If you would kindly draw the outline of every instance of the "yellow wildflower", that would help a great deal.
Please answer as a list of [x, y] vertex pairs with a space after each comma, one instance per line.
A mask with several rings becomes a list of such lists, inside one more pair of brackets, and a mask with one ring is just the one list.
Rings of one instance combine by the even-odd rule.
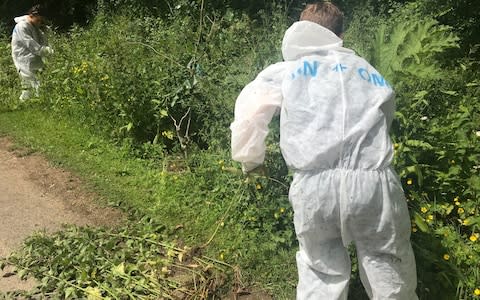
[[285, 212], [285, 208], [281, 207], [283, 208], [280, 208], [280, 213], [284, 213]]
[[421, 211], [422, 213], [426, 213], [428, 210], [429, 209], [425, 207], [421, 207]]
[[418, 231], [416, 227], [412, 227], [412, 232], [414, 232], [414, 233]]
[[262, 188], [261, 184], [256, 184], [256, 189], [258, 190], [262, 189]]
[[469, 225], [470, 221], [467, 219], [466, 219], [462, 221], [462, 225], [466, 225], [464, 226]]
[[461, 204], [458, 200], [457, 202], [456, 200], [455, 205], [460, 206]]
[[480, 296], [480, 288], [476, 288], [474, 291], [474, 295], [476, 296]]
[[412, 185], [413, 183], [413, 181], [410, 177], [409, 180], [408, 178], [406, 182], [407, 184], [408, 185]]
[[458, 196], [454, 198], [454, 202], [456, 202], [460, 201], [459, 197]]
[[458, 209], [458, 214], [463, 214], [464, 213], [464, 209], [461, 207], [459, 208]]
[[478, 234], [475, 234], [471, 235], [469, 239], [471, 240], [469, 241], [476, 242], [478, 239]]
[[428, 220], [432, 221], [434, 218], [434, 216], [432, 215], [428, 215]]
[[448, 261], [450, 258], [451, 257], [447, 254], [444, 254], [443, 257], [444, 260]]
[[174, 134], [173, 131], [167, 130], [169, 131], [164, 131], [162, 132], [162, 136], [171, 140], [175, 139], [174, 138]]

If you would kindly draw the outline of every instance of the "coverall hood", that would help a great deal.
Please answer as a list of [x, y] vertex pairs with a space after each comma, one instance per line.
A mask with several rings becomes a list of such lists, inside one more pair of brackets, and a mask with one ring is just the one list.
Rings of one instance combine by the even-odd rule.
[[28, 21], [28, 15], [24, 15], [24, 16], [15, 17], [14, 20], [16, 24], [17, 24], [24, 21]]
[[353, 53], [353, 51], [342, 47], [344, 41], [337, 36], [337, 35], [328, 29], [316, 23], [308, 21], [297, 21], [285, 33], [282, 44], [282, 51], [284, 60], [289, 61], [295, 60], [307, 55], [318, 54], [333, 49], [340, 51], [349, 52]]

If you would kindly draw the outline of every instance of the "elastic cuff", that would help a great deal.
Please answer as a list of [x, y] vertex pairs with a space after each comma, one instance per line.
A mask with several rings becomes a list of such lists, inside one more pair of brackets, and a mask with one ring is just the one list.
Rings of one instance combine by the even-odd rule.
[[248, 163], [242, 163], [242, 171], [245, 175], [246, 174], [256, 168], [262, 164], [254, 163], [246, 162]]

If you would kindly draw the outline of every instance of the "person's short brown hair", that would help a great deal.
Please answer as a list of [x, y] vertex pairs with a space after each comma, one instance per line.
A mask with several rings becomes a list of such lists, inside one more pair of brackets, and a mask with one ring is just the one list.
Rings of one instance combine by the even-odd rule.
[[42, 6], [38, 4], [36, 5], [35, 5], [29, 9], [28, 14], [31, 16], [44, 16], [44, 10]]
[[325, 27], [330, 30], [339, 36], [343, 31], [343, 14], [337, 6], [332, 3], [328, 1], [323, 1], [321, 2], [317, 2], [312, 4], [308, 4], [302, 12], [300, 16], [300, 20], [310, 21], [318, 24]]

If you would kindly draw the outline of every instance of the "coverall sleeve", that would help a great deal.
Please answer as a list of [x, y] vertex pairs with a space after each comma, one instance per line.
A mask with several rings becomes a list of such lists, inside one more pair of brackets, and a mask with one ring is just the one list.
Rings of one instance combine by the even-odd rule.
[[268, 126], [273, 116], [279, 110], [283, 98], [282, 93], [282, 86], [283, 76], [285, 68], [284, 63], [278, 63], [268, 67], [258, 75], [256, 79], [245, 86], [236, 100], [234, 121], [230, 127], [232, 133], [231, 138], [231, 142], [232, 158], [236, 161], [241, 162], [243, 171], [247, 172], [262, 164], [264, 160], [266, 147], [265, 140], [268, 133]]
[[33, 37], [31, 32], [26, 23], [22, 23], [24, 24], [18, 24], [16, 27], [16, 33], [21, 41], [22, 41], [27, 49], [33, 54], [39, 56], [43, 47], [38, 41], [35, 41]]

